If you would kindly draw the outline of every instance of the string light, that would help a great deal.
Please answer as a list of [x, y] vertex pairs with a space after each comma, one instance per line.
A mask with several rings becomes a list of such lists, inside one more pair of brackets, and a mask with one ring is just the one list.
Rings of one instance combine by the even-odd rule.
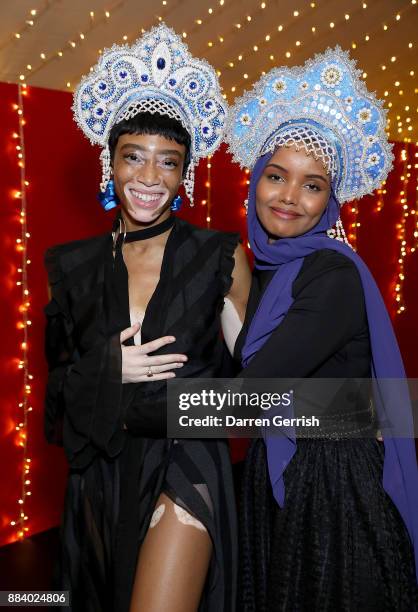
[[0, 50], [2, 51], [10, 45], [21, 39], [22, 37], [28, 30], [33, 28], [36, 22], [35, 18], [37, 19], [43, 15], [49, 10], [56, 4], [61, 0], [50, 0], [44, 3], [44, 6], [40, 9], [32, 9], [29, 14], [29, 18], [26, 18], [20, 27], [6, 39], [0, 46]]
[[384, 206], [384, 200], [383, 195], [386, 194], [386, 188], [385, 190], [386, 181], [384, 181], [381, 188], [376, 190], [377, 199], [376, 202], [376, 207], [375, 211], [377, 212], [381, 212]]
[[[117, 4], [112, 6], [112, 13], [107, 10], [108, 16], [105, 11], [103, 19], [97, 19], [93, 10], [90, 13], [91, 21], [90, 28], [81, 34], [80, 37], [83, 41], [88, 33], [89, 35], [95, 27], [104, 21], [109, 21], [116, 10], [121, 8], [125, 4], [126, 0], [120, 0]], [[158, 23], [164, 21], [164, 9], [167, 5], [167, 0], [162, 0], [163, 11], [163, 15], [157, 16]], [[80, 73], [71, 79], [70, 83], [79, 82], [82, 75]], [[125, 43], [128, 41], [128, 35], [126, 34], [122, 36], [122, 42]], [[188, 36], [188, 32], [183, 31], [181, 35], [185, 40]], [[199, 25], [203, 23], [202, 19], [198, 19], [194, 22]], [[208, 47], [214, 46], [212, 41], [208, 41]], [[219, 36], [218, 41], [223, 42], [223, 37]], [[141, 28], [141, 34], [145, 33], [145, 28]], [[102, 49], [98, 49], [98, 54], [102, 55]], [[218, 3], [222, 6], [224, 4], [223, 0]], [[71, 84], [69, 87], [67, 82], [66, 88], [71, 88]], [[218, 70], [218, 76], [220, 76], [220, 72]], [[89, 71], [93, 71], [91, 67]]]
[[[236, 95], [247, 80], [251, 80], [271, 68], [271, 61], [290, 60], [303, 45], [301, 41], [294, 41], [295, 50], [289, 47], [283, 51], [283, 55], [272, 55], [268, 50], [265, 59], [269, 65], [261, 66], [257, 75], [252, 75], [248, 69], [245, 73], [239, 69], [239, 62], [256, 51], [261, 55], [267, 44], [275, 43], [275, 37], [286, 28], [292, 27], [294, 20], [299, 19], [307, 9], [298, 7], [288, 13], [292, 22], [275, 26], [268, 32], [260, 35], [260, 41], [252, 41], [247, 51], [239, 53], [238, 57], [225, 58], [228, 71], [238, 70], [237, 79], [229, 83], [227, 90]], [[117, 9], [121, 7], [128, 0], [120, 0], [107, 11], [90, 11], [89, 27], [83, 29], [82, 33], [78, 32], [60, 49], [51, 54], [43, 53], [34, 57], [40, 57], [40, 64], [32, 65], [29, 74], [21, 73], [20, 80], [25, 82], [50, 62], [62, 57], [70, 50], [76, 49], [86, 38], [91, 31], [104, 22], [109, 22]], [[206, 42], [209, 54], [217, 45], [223, 44], [229, 34], [236, 35], [237, 31], [245, 33], [246, 27], [254, 23], [257, 17], [264, 13], [267, 6], [267, 2], [256, 2], [253, 6], [250, 14], [244, 13], [239, 23], [231, 23], [229, 31], [215, 36]], [[406, 21], [406, 12], [413, 9], [417, 2], [412, 2], [400, 10], [394, 10], [392, 18], [386, 19], [385, 24], [377, 23], [374, 31], [369, 32], [361, 37], [361, 41], [351, 41], [352, 49], [358, 49], [361, 44], [369, 44], [372, 39], [382, 33], [383, 25], [386, 31], [393, 30], [396, 24]], [[182, 35], [185, 39], [189, 37], [204, 24], [207, 25], [208, 19], [215, 16], [224, 6], [224, 0], [205, 8], [205, 14], [194, 20], [191, 28], [183, 31]], [[354, 10], [349, 12], [341, 11], [341, 15], [332, 19], [328, 23], [330, 28], [336, 30], [358, 16], [358, 11]], [[398, 65], [402, 52], [398, 50], [396, 54], [388, 58], [381, 66], [382, 71], [386, 71], [390, 79], [388, 67], [393, 64]], [[416, 123], [415, 118], [409, 126], [403, 126], [402, 131], [396, 133], [402, 135], [405, 141], [410, 141]], [[71, 78], [63, 79], [63, 89], [70, 89], [67, 83], [74, 83], [79, 81], [79, 76], [67, 75]], [[396, 97], [405, 96], [409, 86], [405, 83], [403, 87], [396, 91]], [[316, 2], [309, 2], [308, 7], [315, 13], [317, 6]], [[163, 0], [161, 4], [162, 14], [167, 10], [167, 1]], [[359, 5], [359, 11], [368, 9], [368, 3], [364, 2]], [[311, 30], [314, 35], [317, 31], [318, 27], [312, 24]], [[29, 14], [29, 19], [35, 19], [35, 26], [39, 13], [34, 16]], [[414, 70], [409, 70], [411, 78], [415, 76]], [[408, 44], [409, 49], [414, 48], [411, 40]], [[128, 37], [125, 33], [123, 37], [123, 42], [127, 41]], [[157, 17], [160, 22], [163, 18], [161, 15]], [[393, 96], [392, 91], [387, 96]]]
[[[242, 190], [243, 196], [242, 195], [243, 204], [240, 210], [241, 216], [246, 217], [248, 211], [247, 210], [249, 202], [249, 188], [250, 182], [249, 178], [250, 170], [247, 168], [242, 171], [242, 179], [239, 184], [242, 186]], [[251, 247], [249, 241], [247, 241], [246, 246], [249, 251], [251, 251]]]
[[[218, 36], [218, 41], [222, 44], [229, 34], [234, 35], [236, 30], [243, 31], [245, 28], [245, 26], [252, 22], [253, 18], [256, 18], [258, 14], [261, 14], [267, 6], [267, 2], [262, 2], [258, 9], [254, 9], [253, 15], [246, 15], [242, 22], [236, 23], [231, 27], [229, 32]], [[208, 41], [208, 45], [211, 49], [215, 46], [213, 41]], [[199, 25], [202, 25], [203, 22], [201, 18], [194, 21]], [[231, 67], [232, 58], [227, 62], [227, 66]], [[266, 41], [270, 40], [270, 36], [268, 33], [265, 38]], [[223, 7], [224, 2], [218, 4]]]
[[404, 270], [404, 264], [407, 253], [406, 228], [406, 224], [409, 213], [409, 207], [407, 199], [409, 177], [407, 172], [408, 158], [408, 151], [405, 147], [401, 152], [400, 160], [403, 164], [401, 180], [402, 182], [402, 188], [400, 192], [400, 203], [402, 210], [402, 217], [401, 222], [397, 224], [399, 244], [399, 252], [397, 272], [397, 277], [395, 285], [395, 299], [397, 308], [396, 313], [399, 314], [403, 313], [406, 309], [403, 298], [403, 286], [405, 277]]
[[19, 317], [16, 326], [23, 336], [20, 346], [21, 350], [21, 356], [18, 363], [18, 370], [22, 371], [22, 395], [21, 400], [18, 404], [19, 418], [15, 427], [16, 435], [16, 443], [22, 450], [22, 462], [20, 495], [17, 501], [18, 507], [18, 516], [9, 523], [15, 530], [16, 539], [22, 539], [29, 534], [29, 528], [27, 523], [29, 519], [26, 508], [26, 500], [31, 494], [29, 488], [31, 483], [30, 476], [31, 460], [28, 456], [28, 415], [32, 410], [30, 403], [33, 376], [29, 373], [28, 364], [29, 341], [28, 334], [28, 328], [32, 324], [29, 319], [30, 299], [27, 270], [30, 261], [28, 257], [28, 242], [30, 235], [27, 225], [27, 200], [26, 195], [29, 182], [26, 178], [26, 165], [24, 127], [26, 123], [24, 116], [24, 98], [27, 94], [27, 86], [18, 84], [18, 101], [13, 108], [17, 113], [19, 130], [12, 134], [13, 143], [17, 152], [17, 163], [20, 173], [20, 187], [13, 193], [14, 199], [19, 200], [19, 212], [20, 234], [16, 241], [16, 250], [19, 256], [20, 263], [17, 269], [18, 278], [16, 285], [21, 293], [21, 303], [18, 309]]
[[[261, 46], [266, 43], [271, 43], [272, 37], [270, 33], [264, 34], [264, 36], [262, 41], [258, 44], [252, 45], [252, 51], [258, 51]], [[232, 58], [226, 62], [226, 66], [230, 68], [234, 68], [235, 64]], [[283, 32], [284, 26], [280, 23], [277, 27], [277, 32]], [[299, 17], [300, 13], [297, 9], [293, 13], [293, 17], [295, 18]], [[289, 59], [291, 56], [291, 52], [286, 50], [285, 57]], [[244, 53], [240, 53], [237, 60], [241, 61], [245, 55]], [[300, 47], [302, 42], [296, 41], [294, 46]], [[245, 73], [242, 75], [244, 79], [248, 79], [248, 75], [249, 74]], [[231, 91], [235, 91], [237, 85], [233, 85], [234, 89], [231, 88]], [[272, 57], [274, 60], [274, 56], [270, 55], [270, 61], [272, 61]], [[261, 75], [265, 73], [265, 71], [261, 71]], [[248, 16], [246, 20], [251, 21], [248, 17], [252, 16]], [[249, 55], [249, 52], [246, 54]], [[247, 76], [244, 75], [247, 74]]]
[[356, 202], [353, 202], [350, 209], [351, 215], [351, 221], [348, 228], [348, 239], [350, 243], [354, 250], [356, 250], [357, 244], [357, 233], [360, 226], [358, 219], [358, 207]]
[[206, 219], [207, 227], [210, 228], [211, 224], [211, 175], [212, 161], [212, 157], [210, 154], [207, 159], [206, 167], [207, 169], [207, 178], [205, 183], [206, 191], [206, 206], [207, 214]]
[[[249, 48], [241, 52], [239, 56], [240, 60], [244, 57], [250, 56], [255, 51], [261, 54], [262, 50], [267, 47], [267, 44], [275, 42], [275, 37], [271, 34], [284, 31], [284, 24], [279, 24], [269, 32], [261, 36], [259, 41], [252, 41]], [[243, 87], [245, 81], [254, 79], [268, 70], [269, 66], [261, 67], [257, 75], [251, 74], [248, 70], [240, 73], [236, 81], [229, 85], [228, 90], [233, 93], [239, 92], [240, 87]], [[369, 44], [372, 39], [378, 36], [382, 31], [382, 24], [377, 24], [375, 30], [364, 34], [361, 42], [355, 41], [351, 43], [352, 49], [356, 49], [362, 44]], [[334, 19], [328, 22], [329, 27], [334, 30], [346, 24], [346, 22], [352, 19], [354, 15], [347, 12], [342, 14], [340, 19]], [[411, 7], [405, 7], [402, 11], [394, 12], [393, 18], [388, 20], [385, 24], [385, 31], [391, 28], [392, 24], [399, 23], [404, 14]], [[382, 67], [383, 72], [387, 69], [388, 64], [398, 64], [400, 51], [396, 54], [389, 57]], [[239, 66], [236, 62], [234, 57], [226, 60], [226, 67], [230, 70], [239, 70]], [[295, 54], [288, 48], [283, 55], [287, 61]], [[270, 53], [266, 53], [266, 60], [273, 61], [277, 61], [275, 56]], [[290, 13], [295, 19], [301, 15], [301, 10], [295, 10]], [[396, 91], [396, 96], [403, 96], [406, 90], [403, 88]], [[407, 127], [408, 133], [414, 130], [414, 124]], [[363, 10], [368, 10], [368, 5], [365, 1], [362, 5]], [[295, 47], [301, 48], [301, 41], [295, 41]], [[316, 33], [317, 28], [314, 24], [311, 28], [312, 33]], [[313, 10], [316, 6], [316, 3], [313, 2], [309, 4]], [[362, 74], [364, 79], [368, 78], [367, 71]], [[293, 24], [289, 23], [286, 27], [289, 28]], [[241, 30], [245, 20], [243, 24], [239, 24]], [[412, 48], [413, 43], [409, 43], [412, 45], [407, 47]], [[387, 95], [391, 95], [389, 91]]]
[[[120, 0], [112, 6], [112, 14], [109, 10], [105, 10], [100, 17], [97, 17], [94, 11], [90, 11], [90, 21], [89, 25], [83, 32], [71, 37], [65, 45], [48, 55], [48, 56], [43, 52], [39, 54], [42, 61], [36, 66], [32, 66], [30, 73], [31, 77], [41, 70], [51, 62], [57, 59], [57, 57], [62, 58], [65, 51], [74, 49], [78, 46], [74, 39], [79, 38], [81, 44], [91, 32], [104, 23], [108, 23], [110, 20], [112, 15], [125, 4], [126, 0]], [[49, 0], [48, 5], [49, 9], [54, 3], [60, 0]], [[27, 75], [21, 75], [20, 80], [27, 80]], [[17, 34], [22, 34], [22, 29], [19, 33]], [[41, 14], [40, 11], [38, 17]]]
[[[411, 210], [411, 214], [415, 216], [415, 225], [413, 233], [413, 245], [411, 248], [411, 253], [415, 252], [416, 249], [418, 249], [418, 172], [416, 174], [415, 198], [415, 207]], [[418, 152], [415, 152], [415, 161], [418, 161]], [[415, 163], [414, 168], [418, 170], [418, 163]]]

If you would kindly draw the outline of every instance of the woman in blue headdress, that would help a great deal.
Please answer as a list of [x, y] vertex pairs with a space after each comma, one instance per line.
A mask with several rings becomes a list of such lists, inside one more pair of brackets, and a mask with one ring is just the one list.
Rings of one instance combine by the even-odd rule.
[[[417, 607], [416, 566], [418, 543], [418, 480], [411, 410], [402, 361], [391, 323], [378, 289], [363, 260], [348, 246], [339, 215], [341, 204], [371, 192], [386, 178], [393, 158], [385, 134], [385, 115], [379, 102], [366, 89], [348, 55], [338, 47], [314, 58], [300, 69], [275, 68], [234, 104], [227, 135], [231, 152], [243, 166], [252, 167], [248, 208], [249, 240], [255, 256], [255, 269], [244, 327], [236, 343], [235, 353], [243, 362], [242, 379], [261, 378], [296, 379], [342, 379], [334, 398], [319, 405], [324, 423], [318, 430], [289, 428], [274, 436], [271, 430], [252, 442], [246, 460], [243, 481], [241, 548], [240, 610], [251, 611], [316, 612], [390, 610], [409, 612]], [[312, 400], [326, 397], [326, 380], [321, 395]]]

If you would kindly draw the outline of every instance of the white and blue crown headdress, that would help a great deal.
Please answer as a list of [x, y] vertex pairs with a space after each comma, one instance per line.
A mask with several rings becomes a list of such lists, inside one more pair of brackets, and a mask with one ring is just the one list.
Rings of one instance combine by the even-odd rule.
[[230, 110], [226, 133], [226, 139], [233, 157], [241, 166], [252, 168], [260, 156], [281, 146], [293, 145], [297, 148], [303, 147], [307, 153], [321, 159], [334, 181], [337, 198], [343, 203], [370, 193], [382, 183], [391, 169], [393, 157], [385, 132], [386, 114], [381, 102], [367, 90], [354, 62], [339, 46], [316, 56], [301, 67], [288, 68], [282, 67], [273, 69], [259, 80], [251, 90], [238, 99]]
[[178, 120], [191, 136], [190, 162], [188, 172], [184, 181], [188, 197], [192, 202], [194, 167], [200, 159], [213, 153], [222, 142], [227, 114], [227, 104], [223, 98], [215, 70], [206, 61], [193, 58], [186, 46], [173, 30], [163, 24], [151, 29], [132, 45], [113, 46], [110, 50], [105, 50], [98, 63], [87, 76], [83, 77], [75, 92], [73, 109], [76, 122], [93, 144], [98, 144], [104, 147], [101, 157], [103, 168], [101, 191], [105, 190], [110, 177], [110, 156], [108, 146], [109, 133], [113, 125], [124, 119], [128, 119], [141, 112], [159, 113]]

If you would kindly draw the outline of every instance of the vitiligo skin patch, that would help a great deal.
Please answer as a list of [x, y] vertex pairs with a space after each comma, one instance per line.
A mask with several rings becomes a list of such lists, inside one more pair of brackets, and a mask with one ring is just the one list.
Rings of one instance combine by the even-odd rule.
[[176, 504], [174, 504], [175, 513], [179, 521], [183, 524], [191, 526], [196, 528], [201, 531], [206, 531], [206, 527], [199, 521], [191, 515], [185, 510], [181, 507]]
[[165, 511], [165, 504], [162, 504], [156, 508], [151, 518], [150, 524], [150, 528], [153, 528], [158, 524], [162, 517]]

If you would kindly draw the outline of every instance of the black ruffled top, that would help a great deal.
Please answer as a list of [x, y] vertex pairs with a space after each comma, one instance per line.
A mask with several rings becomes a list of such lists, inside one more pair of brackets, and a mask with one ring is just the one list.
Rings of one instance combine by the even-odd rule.
[[[166, 383], [162, 381], [121, 385], [121, 366], [120, 331], [130, 326], [127, 271], [125, 267], [116, 275], [112, 251], [112, 236], [108, 234], [48, 249], [46, 260], [52, 297], [45, 310], [47, 317], [46, 352], [49, 365], [49, 375], [46, 398], [45, 430], [48, 441], [63, 443], [71, 467], [83, 468], [99, 451], [113, 457], [121, 451], [124, 437], [123, 422], [133, 434], [160, 438], [166, 435], [165, 405]], [[184, 377], [209, 377], [218, 376], [223, 359], [223, 344], [221, 339], [219, 314], [223, 305], [223, 298], [231, 287], [234, 262], [233, 254], [239, 239], [239, 235], [202, 229], [176, 218], [165, 249], [159, 282], [147, 308], [141, 331], [142, 343], [166, 335], [174, 335], [177, 341], [153, 354], [162, 354], [166, 351], [188, 354], [188, 362], [176, 375]]]

